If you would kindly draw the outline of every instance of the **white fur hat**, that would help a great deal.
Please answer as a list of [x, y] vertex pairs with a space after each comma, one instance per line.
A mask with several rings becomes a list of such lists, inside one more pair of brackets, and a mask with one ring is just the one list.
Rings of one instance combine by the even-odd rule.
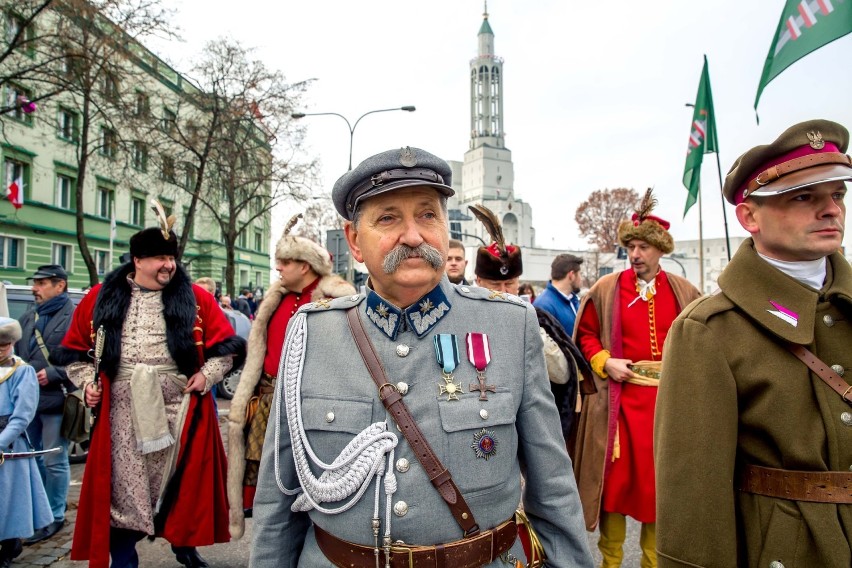
[[316, 273], [321, 276], [330, 275], [332, 267], [331, 257], [328, 251], [318, 244], [307, 238], [288, 234], [302, 216], [301, 213], [294, 216], [288, 223], [281, 238], [276, 245], [275, 257], [279, 260], [298, 260], [307, 262]]
[[6, 317], [0, 317], [0, 344], [5, 345], [16, 342], [22, 338], [22, 330], [18, 321], [14, 319]]

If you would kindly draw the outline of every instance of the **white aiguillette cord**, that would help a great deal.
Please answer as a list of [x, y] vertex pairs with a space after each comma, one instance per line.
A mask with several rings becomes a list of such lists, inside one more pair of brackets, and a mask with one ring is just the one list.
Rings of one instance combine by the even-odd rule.
[[[278, 488], [286, 495], [298, 495], [290, 509], [294, 511], [307, 511], [314, 509], [325, 514], [337, 514], [347, 511], [359, 501], [375, 476], [376, 487], [372, 525], [374, 539], [378, 536], [380, 479], [385, 474], [384, 486], [386, 498], [385, 535], [389, 537], [391, 520], [391, 497], [397, 491], [396, 478], [393, 470], [394, 450], [398, 443], [398, 437], [387, 429], [387, 422], [377, 422], [367, 427], [351, 440], [330, 465], [318, 458], [311, 447], [304, 428], [300, 396], [307, 336], [306, 314], [299, 312], [289, 326], [280, 364], [274, 402], [275, 445], [274, 460], [275, 477]], [[282, 395], [284, 400], [296, 472], [301, 486], [288, 490], [280, 479], [280, 416]], [[338, 502], [350, 497], [349, 501], [336, 508], [324, 508], [321, 503]], [[309, 461], [324, 471], [318, 478], [312, 472]], [[385, 454], [389, 454], [386, 475], [385, 470]]]

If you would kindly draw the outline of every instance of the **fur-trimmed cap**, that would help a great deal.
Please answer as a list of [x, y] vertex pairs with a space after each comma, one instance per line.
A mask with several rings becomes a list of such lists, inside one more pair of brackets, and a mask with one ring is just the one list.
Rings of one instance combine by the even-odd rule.
[[672, 236], [668, 231], [670, 223], [663, 219], [650, 214], [657, 202], [652, 193], [652, 189], [648, 188], [638, 210], [633, 214], [630, 220], [622, 221], [618, 228], [618, 235], [619, 243], [625, 247], [632, 239], [638, 239], [653, 245], [665, 254], [671, 253], [674, 249], [674, 244]]
[[138, 232], [130, 237], [130, 253], [132, 257], [143, 258], [164, 255], [178, 257], [178, 241], [175, 233], [172, 229], [176, 219], [174, 215], [167, 216], [164, 207], [156, 200], [152, 200], [151, 205], [158, 221], [158, 227], [149, 227]]
[[17, 320], [7, 317], [0, 317], [0, 345], [5, 345], [19, 341], [22, 336], [22, 330], [20, 324]]
[[285, 228], [283, 235], [276, 245], [275, 258], [279, 260], [297, 260], [307, 262], [319, 276], [326, 276], [330, 274], [332, 269], [331, 256], [327, 250], [310, 239], [289, 234], [302, 215], [301, 213], [292, 217]]
[[506, 244], [503, 234], [501, 225], [495, 214], [488, 208], [480, 204], [468, 206], [472, 213], [482, 222], [493, 241], [489, 246], [478, 247], [474, 270], [477, 277], [498, 281], [508, 280], [520, 276], [523, 271], [522, 255], [520, 247]]

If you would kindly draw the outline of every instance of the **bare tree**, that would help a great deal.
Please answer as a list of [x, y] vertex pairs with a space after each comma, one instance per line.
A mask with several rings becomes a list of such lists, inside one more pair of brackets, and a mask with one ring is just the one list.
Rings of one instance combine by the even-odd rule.
[[214, 223], [219, 226], [226, 252], [225, 286], [229, 294], [234, 292], [234, 271], [235, 249], [240, 239], [278, 204], [287, 199], [306, 200], [316, 175], [316, 162], [302, 158], [301, 145], [303, 130], [289, 116], [301, 103], [301, 98], [308, 86], [308, 82], [288, 84], [281, 73], [267, 68], [263, 62], [252, 58], [252, 51], [229, 39], [220, 39], [206, 44], [201, 60], [193, 68], [200, 89], [188, 93], [179, 104], [174, 121], [165, 131], [173, 154], [170, 159], [181, 162], [188, 173], [183, 187], [190, 195], [190, 202], [179, 246], [181, 254], [188, 240], [191, 224], [198, 215], [198, 204], [202, 204]]
[[587, 238], [588, 243], [596, 246], [600, 252], [613, 252], [617, 245], [617, 232], [619, 223], [626, 218], [631, 210], [636, 207], [639, 200], [639, 195], [635, 190], [626, 188], [595, 190], [578, 208], [575, 215], [575, 220], [578, 226], [580, 235]]
[[[171, 10], [163, 7], [162, 0], [55, 0], [51, 2], [25, 0], [26, 13], [14, 8], [18, 29], [5, 53], [4, 69], [8, 69], [4, 80], [14, 80], [38, 93], [31, 101], [38, 101], [62, 92], [62, 104], [75, 112], [74, 138], [76, 159], [75, 226], [78, 245], [89, 275], [90, 285], [98, 282], [97, 266], [89, 247], [85, 227], [84, 191], [92, 160], [96, 160], [98, 171], [117, 177], [127, 164], [122, 159], [127, 142], [124, 137], [125, 125], [135, 115], [132, 86], [150, 79], [145, 68], [156, 60], [138, 41], [151, 36], [174, 37], [170, 24]], [[46, 114], [38, 120], [56, 120]], [[98, 211], [101, 216], [109, 216], [109, 211]], [[18, 111], [14, 104], [5, 111]]]
[[25, 108], [49, 98], [61, 91], [61, 86], [52, 81], [52, 68], [61, 55], [53, 52], [51, 48], [56, 42], [56, 28], [48, 23], [51, 6], [55, 0], [1, 0], [0, 5], [0, 13], [3, 19], [2, 38], [0, 45], [0, 84], [8, 87], [25, 85], [30, 88], [39, 90], [36, 95], [7, 98], [0, 99], [0, 115], [19, 113]]

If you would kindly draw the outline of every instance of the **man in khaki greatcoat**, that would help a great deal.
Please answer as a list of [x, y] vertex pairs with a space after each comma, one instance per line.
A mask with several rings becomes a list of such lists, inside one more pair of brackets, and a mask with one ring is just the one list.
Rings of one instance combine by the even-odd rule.
[[[733, 164], [724, 184], [725, 199], [736, 205], [737, 220], [753, 237], [743, 243], [719, 279], [720, 292], [692, 304], [671, 328], [666, 346], [655, 422], [655, 448], [659, 567], [799, 567], [848, 568], [852, 563], [852, 407], [849, 403], [852, 362], [852, 269], [839, 251], [844, 233], [846, 181], [852, 179], [852, 163], [846, 154], [850, 135], [843, 126], [823, 119], [793, 125], [771, 144], [750, 149]], [[790, 350], [803, 347], [814, 353], [830, 386]]]

